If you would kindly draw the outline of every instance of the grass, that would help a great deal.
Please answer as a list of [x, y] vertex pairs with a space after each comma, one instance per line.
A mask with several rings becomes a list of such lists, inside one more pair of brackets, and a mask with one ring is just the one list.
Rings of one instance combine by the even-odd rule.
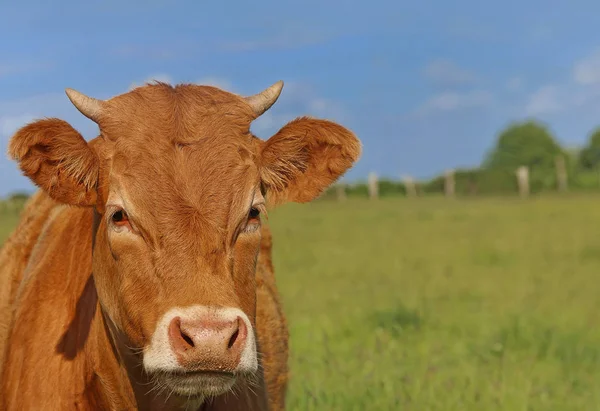
[[[274, 260], [291, 332], [291, 382], [288, 399], [288, 410], [507, 410], [600, 410], [600, 234], [600, 196], [545, 197], [526, 201], [511, 199], [446, 200], [441, 198], [389, 199], [373, 202], [355, 199], [342, 203], [320, 202], [308, 205], [290, 205], [271, 212], [269, 220], [274, 232]], [[16, 221], [15, 217], [0, 217], [0, 243]]]

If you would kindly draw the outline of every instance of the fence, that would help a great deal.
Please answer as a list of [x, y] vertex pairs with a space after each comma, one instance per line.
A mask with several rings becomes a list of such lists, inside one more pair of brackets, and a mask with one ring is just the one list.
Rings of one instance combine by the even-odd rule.
[[[367, 197], [374, 200], [385, 196], [401, 196], [412, 198], [430, 194], [440, 194], [449, 198], [472, 195], [514, 195], [526, 198], [533, 194], [544, 192], [555, 192], [564, 193], [570, 191], [596, 190], [600, 192], [600, 170], [583, 170], [569, 169], [564, 156], [556, 156], [553, 169], [541, 169], [534, 167], [522, 166], [515, 169], [454, 169], [446, 170], [442, 175], [427, 181], [419, 181], [408, 175], [402, 175], [400, 180], [379, 179], [376, 173], [370, 173], [366, 183], [349, 184], [343, 183], [336, 184], [333, 189], [336, 193], [335, 199], [346, 200], [349, 196], [360, 197]], [[321, 198], [331, 198], [329, 189]]]

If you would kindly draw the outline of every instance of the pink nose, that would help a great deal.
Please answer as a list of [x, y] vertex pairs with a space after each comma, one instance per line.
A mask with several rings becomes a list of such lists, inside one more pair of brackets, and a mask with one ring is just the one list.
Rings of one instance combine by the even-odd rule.
[[169, 327], [169, 336], [171, 347], [180, 365], [188, 370], [199, 371], [211, 371], [234, 372], [238, 366], [248, 333], [245, 322], [239, 316], [232, 320], [226, 320], [209, 316], [191, 319], [176, 317], [171, 320]]

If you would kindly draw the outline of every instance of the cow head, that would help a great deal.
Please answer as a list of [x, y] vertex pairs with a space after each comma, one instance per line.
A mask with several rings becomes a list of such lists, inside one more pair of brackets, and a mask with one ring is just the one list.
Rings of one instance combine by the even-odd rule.
[[96, 219], [93, 256], [93, 273], [101, 308], [114, 335], [139, 358], [146, 372], [177, 395], [195, 397], [220, 394], [230, 389], [237, 378], [253, 375], [257, 370], [257, 352], [255, 334], [255, 265], [261, 239], [261, 219], [266, 213], [266, 204], [311, 201], [348, 169], [360, 156], [360, 143], [349, 130], [333, 122], [304, 117], [293, 120], [265, 142], [250, 133], [250, 123], [268, 109], [278, 97], [284, 84], [280, 81], [256, 96], [242, 97], [210, 86], [149, 84], [102, 102], [69, 89], [67, 95], [80, 112], [98, 124], [101, 135], [88, 144], [70, 124], [55, 118], [36, 121], [21, 128], [10, 142], [9, 152], [29, 178], [57, 201], [77, 206], [94, 207]]

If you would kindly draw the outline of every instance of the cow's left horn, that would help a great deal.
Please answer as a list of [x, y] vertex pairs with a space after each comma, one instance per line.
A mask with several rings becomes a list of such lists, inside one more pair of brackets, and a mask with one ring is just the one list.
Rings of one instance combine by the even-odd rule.
[[65, 90], [69, 99], [78, 110], [85, 116], [95, 122], [98, 122], [99, 117], [102, 111], [104, 101], [89, 97], [73, 89], [68, 88]]
[[265, 112], [276, 102], [278, 98], [281, 93], [284, 83], [280, 80], [263, 91], [257, 94], [243, 98], [250, 105], [257, 116], [261, 115]]

